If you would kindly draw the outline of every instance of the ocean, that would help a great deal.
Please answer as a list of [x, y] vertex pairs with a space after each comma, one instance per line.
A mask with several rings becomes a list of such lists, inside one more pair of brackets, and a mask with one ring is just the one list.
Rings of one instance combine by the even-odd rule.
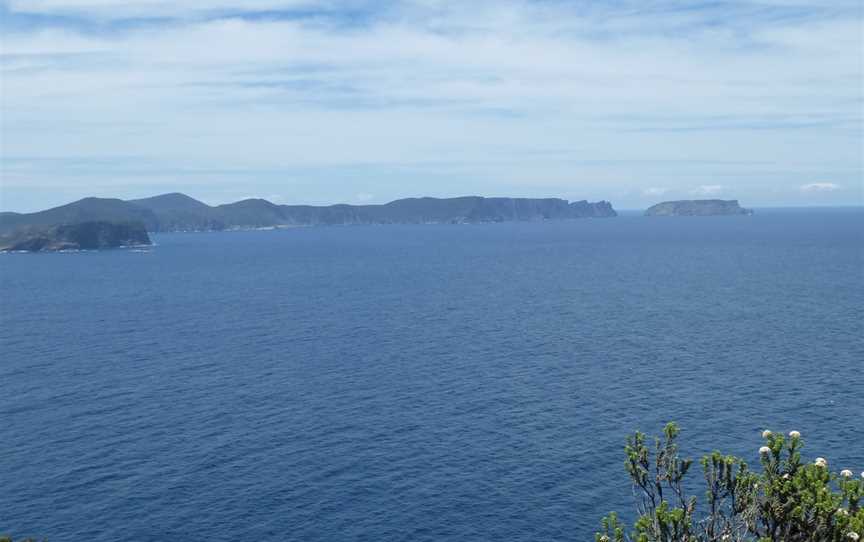
[[683, 453], [696, 458], [716, 448], [757, 463], [761, 429], [802, 431], [807, 456], [825, 456], [833, 469], [864, 470], [864, 211], [857, 209], [758, 210], [754, 216], [657, 218], [634, 216], [535, 223], [314, 227], [272, 231], [156, 234], [153, 248], [55, 254], [0, 255], [0, 533], [68, 541], [589, 541], [607, 511], [631, 512], [633, 499], [623, 465], [623, 440], [634, 429], [657, 434], [667, 420], [680, 423]]

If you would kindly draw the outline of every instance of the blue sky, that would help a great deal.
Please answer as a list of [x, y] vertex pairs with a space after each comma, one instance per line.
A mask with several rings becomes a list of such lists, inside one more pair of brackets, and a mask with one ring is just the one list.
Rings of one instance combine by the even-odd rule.
[[608, 199], [620, 208], [641, 208], [661, 200], [702, 197], [739, 198], [745, 206], [864, 204], [862, 10], [859, 0], [739, 0], [735, 1], [565, 0], [245, 0], [0, 0], [2, 92], [0, 210], [32, 211], [90, 195], [131, 198], [179, 190], [212, 204], [256, 196], [282, 203], [384, 202], [401, 197], [479, 195]]

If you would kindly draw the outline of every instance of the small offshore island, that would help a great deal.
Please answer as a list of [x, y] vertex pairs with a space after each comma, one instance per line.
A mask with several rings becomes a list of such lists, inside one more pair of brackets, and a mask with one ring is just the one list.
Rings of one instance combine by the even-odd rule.
[[740, 207], [738, 200], [730, 200], [708, 199], [706, 200], [683, 200], [662, 202], [647, 209], [644, 214], [646, 216], [718, 216], [741, 215], [751, 215], [754, 211]]
[[92, 250], [151, 245], [151, 240], [143, 224], [139, 222], [122, 222], [93, 221], [74, 224], [65, 224], [50, 226], [35, 226], [18, 229], [0, 235], [0, 252], [26, 252]]

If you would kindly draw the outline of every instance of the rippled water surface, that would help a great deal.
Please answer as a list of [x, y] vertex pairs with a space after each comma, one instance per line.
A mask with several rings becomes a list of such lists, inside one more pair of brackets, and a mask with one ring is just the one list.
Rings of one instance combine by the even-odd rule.
[[756, 460], [760, 429], [801, 430], [811, 453], [828, 457], [833, 466], [864, 470], [862, 370], [864, 360], [864, 214], [860, 211], [763, 211], [751, 217], [656, 219], [639, 217], [542, 223], [310, 228], [263, 232], [158, 235], [152, 250], [0, 256], [0, 384], [0, 532], [44, 536], [53, 542], [134, 540], [471, 541], [590, 541], [600, 517], [610, 509], [630, 509], [630, 492], [623, 469], [622, 442], [628, 430], [657, 431], [667, 419], [681, 423], [685, 449], [695, 457], [716, 447]]

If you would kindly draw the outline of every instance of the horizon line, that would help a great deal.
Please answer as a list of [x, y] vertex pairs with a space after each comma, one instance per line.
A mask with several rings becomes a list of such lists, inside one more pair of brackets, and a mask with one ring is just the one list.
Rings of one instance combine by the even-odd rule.
[[[130, 203], [137, 201], [175, 195], [182, 196], [212, 208], [248, 201], [262, 201], [277, 206], [295, 206], [318, 207], [349, 206], [357, 207], [368, 206], [382, 206], [399, 201], [413, 199], [426, 199], [441, 200], [471, 198], [496, 199], [517, 199], [532, 200], [555, 199], [564, 201], [569, 204], [581, 201], [592, 203], [606, 202], [621, 212], [632, 212], [643, 211], [654, 205], [667, 202], [682, 201], [708, 201], [712, 200], [727, 201], [742, 201], [737, 198], [723, 198], [719, 197], [707, 198], [688, 198], [661, 200], [643, 207], [615, 207], [612, 200], [603, 198], [592, 201], [586, 198], [572, 200], [562, 196], [541, 196], [537, 197], [519, 196], [491, 196], [472, 194], [466, 195], [441, 197], [437, 196], [408, 196], [400, 197], [381, 203], [371, 203], [361, 202], [353, 203], [341, 202], [325, 204], [297, 203], [278, 203], [263, 197], [248, 197], [223, 203], [212, 204], [180, 191], [170, 191], [150, 196], [138, 197], [126, 199], [118, 197], [94, 196], [86, 196], [61, 204], [32, 211], [17, 211], [0, 209], [0, 213], [32, 214], [57, 208], [76, 203], [88, 199], [117, 200]], [[825, 204], [815, 203], [802, 205], [798, 204], [758, 204], [754, 205], [746, 204], [746, 208], [757, 209], [810, 209], [814, 208], [827, 209], [864, 209], [864, 202], [852, 204]]]

